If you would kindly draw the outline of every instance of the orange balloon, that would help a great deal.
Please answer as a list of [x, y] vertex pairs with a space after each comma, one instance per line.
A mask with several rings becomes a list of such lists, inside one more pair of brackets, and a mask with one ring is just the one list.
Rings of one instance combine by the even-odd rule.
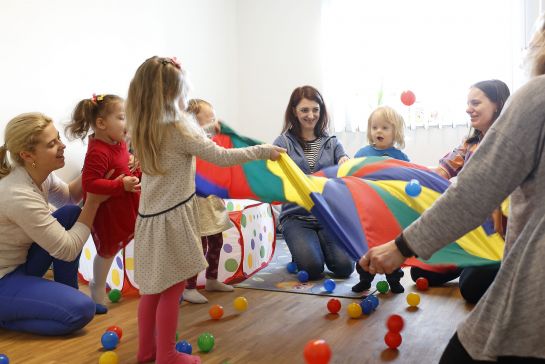
[[224, 312], [223, 308], [221, 305], [215, 304], [209, 310], [209, 314], [212, 319], [217, 320], [218, 320], [223, 316]]

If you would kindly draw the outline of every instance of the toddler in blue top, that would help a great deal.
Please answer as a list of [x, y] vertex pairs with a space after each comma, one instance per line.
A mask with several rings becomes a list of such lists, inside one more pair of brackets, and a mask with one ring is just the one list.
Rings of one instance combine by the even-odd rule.
[[392, 108], [388, 106], [380, 106], [371, 113], [368, 120], [367, 136], [369, 145], [362, 148], [355, 154], [355, 158], [370, 156], [387, 156], [400, 160], [409, 161], [407, 155], [400, 150], [404, 148], [405, 144], [404, 139], [404, 121], [402, 116]]
[[[405, 144], [404, 139], [404, 121], [402, 116], [392, 108], [387, 106], [380, 106], [373, 111], [369, 117], [368, 122], [367, 136], [370, 145], [362, 148], [355, 154], [354, 158], [372, 156], [386, 156], [400, 160], [409, 161], [407, 155], [400, 150], [404, 148]], [[356, 269], [360, 276], [360, 282], [352, 287], [352, 291], [357, 292], [362, 292], [369, 289], [374, 278], [374, 274], [372, 275], [356, 264]], [[390, 274], [386, 274], [386, 278], [393, 293], [401, 293], [405, 291], [399, 280], [403, 277], [404, 273], [401, 269], [397, 269]]]

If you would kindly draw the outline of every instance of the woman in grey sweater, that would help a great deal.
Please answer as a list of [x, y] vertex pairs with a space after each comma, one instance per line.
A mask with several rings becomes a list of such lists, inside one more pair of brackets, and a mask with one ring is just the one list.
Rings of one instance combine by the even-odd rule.
[[427, 259], [436, 251], [479, 225], [507, 196], [511, 196], [511, 206], [507, 228], [504, 260], [494, 282], [464, 322], [459, 325], [456, 332], [443, 353], [440, 363], [472, 363], [482, 361], [517, 362], [545, 362], [545, 347], [543, 338], [545, 323], [545, 291], [542, 286], [545, 281], [545, 166], [545, 27], [541, 27], [532, 40], [528, 61], [534, 78], [513, 95], [503, 113], [489, 130], [472, 158], [459, 175], [457, 180], [437, 202], [395, 240], [367, 252], [358, 263], [370, 273], [390, 272], [401, 264], [408, 257], [415, 255]]

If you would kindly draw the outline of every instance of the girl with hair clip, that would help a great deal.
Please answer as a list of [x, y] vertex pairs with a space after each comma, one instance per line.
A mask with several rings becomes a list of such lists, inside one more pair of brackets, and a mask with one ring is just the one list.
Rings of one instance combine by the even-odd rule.
[[[197, 197], [199, 209], [199, 220], [201, 231], [201, 238], [203, 250], [208, 264], [208, 268], [206, 268], [206, 278], [205, 289], [208, 291], [218, 291], [229, 292], [234, 290], [233, 287], [217, 280], [218, 274], [218, 268], [220, 255], [223, 244], [223, 236], [222, 232], [229, 229], [232, 225], [223, 199], [215, 196], [209, 196], [205, 198], [201, 197]], [[211, 125], [216, 121], [216, 117], [214, 109], [211, 104], [204, 100], [198, 99], [193, 99], [188, 102], [187, 111], [195, 117], [199, 125], [204, 128]], [[183, 295], [183, 300], [193, 303], [208, 303], [207, 298], [197, 291], [196, 286], [197, 274], [187, 280], [186, 288]]]
[[[439, 165], [436, 169], [437, 173], [447, 179], [455, 178], [464, 168], [479, 146], [485, 135], [498, 118], [510, 94], [508, 86], [500, 80], [484, 80], [476, 83], [469, 88], [466, 111], [470, 117], [472, 128], [468, 137], [462, 144], [446, 155], [439, 161]], [[484, 294], [494, 279], [499, 269], [499, 264], [479, 267], [469, 267], [462, 269], [447, 269], [439, 271], [430, 271], [413, 266], [410, 271], [413, 282], [422, 277], [426, 278], [431, 286], [439, 286], [449, 281], [459, 277], [459, 285], [462, 296], [468, 303], [476, 303]], [[489, 221], [491, 232], [495, 231], [504, 237], [505, 233], [505, 219], [500, 208], [496, 208], [493, 212]]]
[[367, 137], [369, 145], [362, 148], [355, 154], [354, 158], [373, 156], [386, 156], [405, 161], [409, 161], [407, 155], [400, 150], [404, 148], [405, 144], [404, 135], [404, 131], [405, 125], [403, 117], [394, 109], [388, 106], [380, 106], [373, 111], [368, 118]]
[[183, 112], [187, 106], [187, 81], [185, 73], [175, 58], [163, 58], [155, 56], [145, 61], [137, 70], [130, 84], [126, 109], [132, 144], [143, 171], [141, 197], [135, 233], [135, 279], [140, 289], [141, 296], [138, 311], [139, 344], [137, 357], [139, 362], [154, 361], [159, 364], [201, 363], [200, 357], [177, 352], [174, 348], [179, 309], [178, 304], [187, 280], [206, 268], [207, 264], [202, 249], [197, 199], [195, 195], [195, 156], [222, 166], [228, 166], [259, 159], [277, 160], [284, 149], [265, 144], [246, 148], [232, 149], [222, 148], [206, 137], [202, 129]]
[[[82, 328], [95, 316], [95, 304], [90, 298], [78, 290], [77, 272], [80, 252], [89, 235], [93, 220], [101, 202], [109, 197], [89, 193], [81, 210], [76, 204], [82, 199], [81, 176], [66, 184], [53, 173], [65, 165], [64, 156], [65, 145], [62, 141], [52, 119], [40, 113], [27, 113], [16, 116], [6, 125], [4, 137], [5, 144], [0, 149], [0, 240], [0, 328], [42, 335], [66, 335]], [[41, 277], [53, 266], [54, 281]], [[53, 213], [50, 205], [58, 207]]]
[[[543, 329], [545, 325], [545, 291], [543, 287], [545, 275], [545, 138], [545, 24], [542, 20], [531, 42], [527, 59], [532, 78], [512, 96], [500, 115], [486, 131], [470, 161], [464, 167], [457, 179], [438, 200], [394, 240], [369, 250], [359, 261], [362, 268], [372, 273], [389, 272], [414, 254], [426, 260], [435, 252], [481, 224], [497, 206], [509, 196], [510, 202], [509, 218], [506, 232], [504, 256], [496, 276], [489, 288], [457, 329], [440, 358], [439, 364], [470, 363], [545, 363], [545, 346], [543, 342]], [[478, 104], [467, 106], [474, 123], [478, 121], [485, 110], [477, 110]]]
[[[76, 106], [73, 112], [71, 122], [66, 126], [65, 133], [72, 139], [78, 138], [83, 140], [92, 129], [93, 134], [88, 137], [89, 142], [82, 173], [82, 185], [84, 196], [89, 192], [97, 194], [112, 196], [100, 206], [93, 224], [92, 235], [97, 251], [93, 264], [93, 278], [89, 283], [91, 295], [96, 304], [96, 314], [104, 314], [108, 311], [105, 305], [106, 279], [115, 255], [130, 242], [133, 237], [139, 199], [139, 171], [132, 172], [129, 168], [129, 154], [125, 139], [126, 130], [125, 125], [125, 116], [123, 99], [115, 95], [94, 95], [89, 99], [83, 99]], [[105, 178], [106, 174], [113, 170], [113, 181]]]
[[[407, 155], [400, 150], [405, 147], [404, 132], [405, 124], [402, 116], [395, 110], [388, 106], [380, 106], [371, 113], [368, 119], [367, 136], [369, 145], [362, 148], [355, 154], [354, 158], [372, 156], [385, 156], [409, 162]], [[358, 292], [362, 292], [370, 288], [375, 275], [363, 270], [359, 265], [356, 265], [356, 269], [360, 277], [360, 282], [353, 286], [351, 291]], [[398, 294], [404, 292], [404, 288], [400, 282], [405, 273], [399, 268], [393, 272], [386, 275], [386, 279], [390, 286], [391, 291]]]

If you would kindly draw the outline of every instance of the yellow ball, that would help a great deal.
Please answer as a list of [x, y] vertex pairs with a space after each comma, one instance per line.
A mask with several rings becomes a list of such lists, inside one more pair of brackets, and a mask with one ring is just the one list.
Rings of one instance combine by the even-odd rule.
[[406, 296], [406, 300], [409, 306], [416, 307], [420, 302], [420, 297], [417, 293], [413, 293], [411, 292]]
[[359, 318], [362, 314], [362, 310], [361, 306], [357, 303], [350, 303], [347, 307], [347, 311], [349, 316], [352, 318]]
[[248, 302], [246, 298], [241, 296], [242, 297], [237, 297], [233, 302], [234, 309], [240, 312], [246, 311], [248, 308]]
[[100, 356], [99, 360], [99, 364], [118, 364], [119, 362], [118, 356], [115, 352], [111, 351], [106, 351]]

